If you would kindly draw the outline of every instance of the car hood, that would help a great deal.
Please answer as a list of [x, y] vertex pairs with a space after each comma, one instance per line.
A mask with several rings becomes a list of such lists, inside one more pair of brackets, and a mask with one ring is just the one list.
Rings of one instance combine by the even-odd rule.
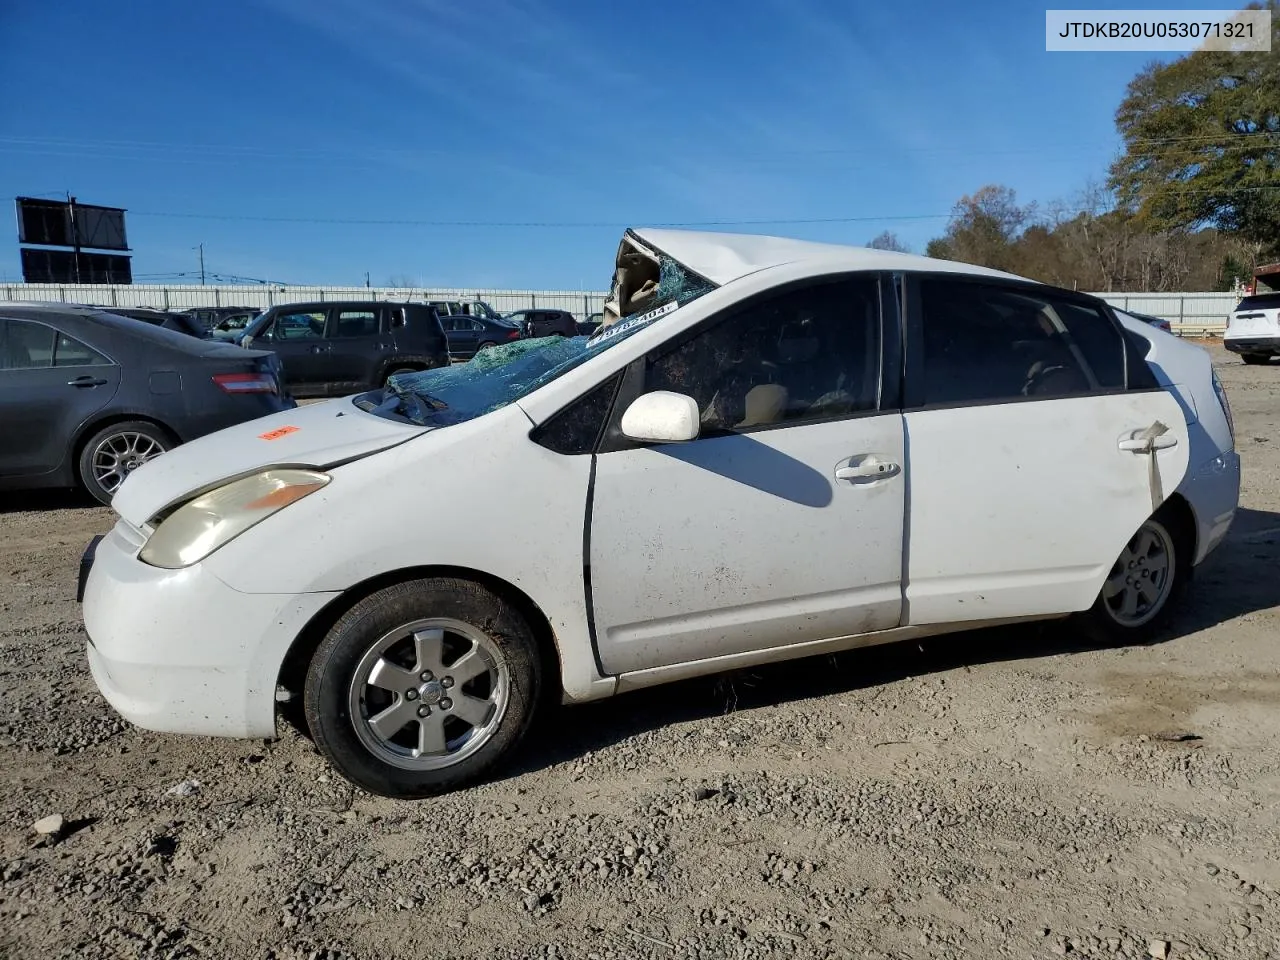
[[349, 397], [303, 406], [227, 428], [178, 447], [139, 467], [121, 486], [110, 504], [119, 515], [136, 526], [143, 526], [164, 509], [229, 480], [272, 466], [292, 466], [324, 469], [377, 453], [427, 432], [434, 428], [386, 419], [360, 410]]

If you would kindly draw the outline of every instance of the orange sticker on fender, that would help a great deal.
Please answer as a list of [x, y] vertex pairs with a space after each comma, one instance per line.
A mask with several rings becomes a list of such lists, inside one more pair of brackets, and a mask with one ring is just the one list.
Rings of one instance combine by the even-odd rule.
[[269, 441], [276, 440], [300, 430], [300, 428], [292, 425], [287, 425], [259, 435], [259, 440]]

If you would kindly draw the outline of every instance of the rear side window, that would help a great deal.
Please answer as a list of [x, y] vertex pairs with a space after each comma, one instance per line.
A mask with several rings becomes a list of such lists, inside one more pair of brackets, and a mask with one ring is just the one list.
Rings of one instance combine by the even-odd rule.
[[336, 312], [333, 325], [332, 337], [339, 339], [363, 337], [376, 335], [379, 331], [379, 324], [376, 312], [372, 310], [341, 310]]
[[4, 322], [7, 327], [3, 352], [0, 356], [0, 367], [12, 370], [52, 367], [55, 343], [55, 330], [43, 324], [18, 320], [9, 320]]
[[104, 356], [85, 344], [65, 334], [59, 333], [56, 340], [53, 365], [57, 367], [90, 366], [110, 365], [110, 361]]
[[922, 329], [919, 395], [925, 405], [1058, 397], [1124, 389], [1126, 385], [1124, 339], [1109, 318], [1092, 304], [1006, 286], [941, 279], [923, 279], [919, 284]]

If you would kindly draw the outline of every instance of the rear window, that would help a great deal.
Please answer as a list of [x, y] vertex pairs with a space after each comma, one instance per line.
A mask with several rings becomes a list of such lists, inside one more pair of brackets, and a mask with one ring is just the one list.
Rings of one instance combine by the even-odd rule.
[[1280, 292], [1248, 296], [1242, 299], [1236, 308], [1236, 312], [1255, 310], [1262, 310], [1280, 308]]

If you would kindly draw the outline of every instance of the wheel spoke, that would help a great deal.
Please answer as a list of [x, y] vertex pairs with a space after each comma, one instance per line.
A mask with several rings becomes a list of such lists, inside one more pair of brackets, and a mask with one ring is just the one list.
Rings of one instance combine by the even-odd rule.
[[442, 754], [447, 752], [447, 745], [444, 729], [444, 714], [437, 711], [427, 717], [418, 719], [419, 727], [418, 750], [424, 754]]
[[1110, 599], [1121, 593], [1125, 588], [1125, 573], [1123, 570], [1118, 573], [1106, 581], [1103, 588], [1103, 594], [1105, 598]]
[[481, 727], [486, 720], [492, 707], [490, 701], [481, 699], [464, 693], [459, 693], [453, 701], [452, 713], [474, 727]]
[[1152, 549], [1156, 544], [1156, 538], [1151, 530], [1144, 528], [1139, 533], [1136, 539], [1137, 543], [1136, 547], [1133, 552], [1137, 559], [1141, 559], [1147, 557], [1151, 554]]
[[1149, 606], [1154, 602], [1158, 593], [1154, 584], [1144, 578], [1135, 579], [1134, 588], [1139, 595], [1141, 600]]
[[473, 646], [473, 648], [448, 667], [444, 667], [444, 673], [452, 677], [455, 683], [459, 686], [488, 672], [490, 667], [478, 646]]
[[429, 670], [439, 677], [445, 670], [442, 662], [444, 630], [436, 628], [416, 631], [413, 636], [416, 660], [415, 671], [419, 672]]
[[412, 702], [402, 699], [367, 720], [371, 728], [384, 740], [389, 740], [407, 724], [412, 720], [416, 720], [416, 708]]
[[1137, 590], [1130, 587], [1123, 592], [1120, 610], [1120, 614], [1127, 618], [1132, 618], [1138, 613], [1138, 602], [1139, 598]]
[[417, 674], [411, 671], [392, 663], [384, 657], [378, 660], [370, 672], [367, 683], [384, 690], [399, 694], [404, 692], [417, 683]]

